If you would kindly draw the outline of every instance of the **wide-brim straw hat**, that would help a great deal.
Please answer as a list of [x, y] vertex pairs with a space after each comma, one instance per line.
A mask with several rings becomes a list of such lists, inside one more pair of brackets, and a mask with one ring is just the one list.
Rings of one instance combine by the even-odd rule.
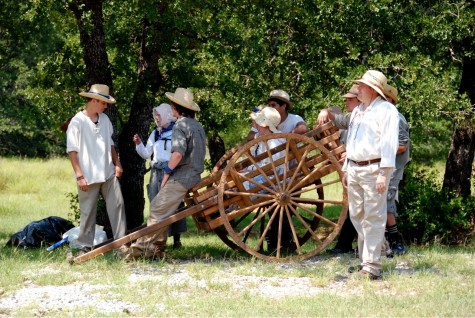
[[392, 86], [388, 84], [387, 84], [384, 92], [387, 97], [391, 98], [394, 102], [394, 103], [398, 103], [399, 99], [398, 98], [398, 92], [397, 88]]
[[345, 94], [341, 96], [344, 98], [356, 98], [358, 95], [358, 89], [359, 85], [357, 84], [353, 84], [349, 91]]
[[291, 109], [293, 106], [290, 100], [290, 97], [288, 93], [282, 90], [272, 90], [267, 100], [267, 102], [272, 99], [277, 99], [283, 101], [288, 105], [288, 109]]
[[262, 127], [269, 127], [269, 128], [272, 132], [276, 133], [278, 132], [277, 127], [280, 124], [281, 118], [280, 114], [275, 108], [271, 107], [265, 107], [260, 111], [251, 113], [250, 116], [256, 123], [258, 125]]
[[195, 103], [193, 99], [193, 95], [188, 89], [182, 88], [177, 88], [175, 92], [176, 93], [166, 92], [165, 94], [171, 101], [181, 106], [196, 112], [200, 111], [200, 107]]
[[88, 92], [83, 92], [79, 93], [80, 96], [88, 98], [91, 98], [103, 101], [111, 104], [116, 103], [116, 101], [113, 97], [109, 95], [109, 88], [107, 85], [101, 84], [92, 84]]
[[382, 73], [378, 71], [374, 70], [368, 70], [362, 77], [361, 79], [357, 80], [353, 80], [352, 82], [358, 83], [362, 83], [367, 85], [374, 89], [379, 95], [385, 99], [386, 99], [386, 97], [384, 93], [385, 88], [387, 84], [387, 80], [386, 76]]

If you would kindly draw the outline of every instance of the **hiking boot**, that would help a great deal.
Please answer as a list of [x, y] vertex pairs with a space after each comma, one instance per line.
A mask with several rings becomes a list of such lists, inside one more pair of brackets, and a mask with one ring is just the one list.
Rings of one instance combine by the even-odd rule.
[[166, 254], [164, 250], [160, 250], [160, 249], [155, 248], [153, 249], [147, 249], [146, 253], [145, 254], [145, 258], [151, 261], [155, 261], [160, 260], [165, 258]]
[[85, 246], [78, 249], [70, 249], [67, 253], [66, 257], [68, 262], [71, 264], [73, 264], [75, 259], [76, 258], [81, 256], [92, 251], [92, 248], [90, 247], [85, 247]]
[[138, 247], [134, 246], [130, 246], [132, 247], [128, 248], [128, 251], [123, 258], [126, 261], [132, 261], [140, 259], [144, 257], [144, 253], [142, 249]]
[[181, 242], [182, 241], [174, 241], [173, 246], [173, 248], [174, 250], [181, 249], [183, 246]]
[[358, 275], [359, 277], [371, 280], [382, 280], [382, 276], [380, 275], [376, 275], [369, 272], [365, 270], [361, 269], [358, 273]]
[[113, 251], [114, 256], [117, 258], [121, 259], [125, 259], [129, 253], [130, 251], [130, 249], [125, 245], [123, 245]]
[[348, 269], [348, 273], [354, 273], [359, 271], [362, 270], [363, 266], [362, 268], [362, 265], [359, 265], [355, 266], [350, 266]]
[[398, 241], [396, 242], [394, 242], [392, 246], [392, 250], [395, 256], [396, 255], [402, 255], [406, 253], [407, 251], [405, 247], [402, 242]]

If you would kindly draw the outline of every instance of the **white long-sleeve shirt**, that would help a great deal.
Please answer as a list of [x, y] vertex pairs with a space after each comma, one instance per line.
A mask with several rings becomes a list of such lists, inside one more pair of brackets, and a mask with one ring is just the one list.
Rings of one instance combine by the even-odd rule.
[[155, 134], [158, 132], [155, 130], [151, 133], [146, 144], [141, 143], [138, 145], [136, 145], [136, 150], [139, 155], [144, 159], [148, 159], [153, 153], [153, 159], [151, 163], [151, 167], [155, 163], [160, 162], [169, 161], [171, 154], [171, 142], [172, 130], [164, 131], [155, 142]]
[[[346, 142], [347, 159], [355, 161], [363, 161], [381, 158], [380, 167], [395, 167], [395, 159], [398, 146], [399, 118], [398, 112], [394, 105], [384, 100], [378, 96], [363, 112], [363, 104], [361, 104], [352, 111]], [[342, 169], [346, 170], [347, 161]]]
[[83, 175], [89, 184], [104, 182], [114, 176], [115, 172], [115, 167], [112, 159], [111, 148], [114, 144], [112, 139], [113, 129], [112, 125], [107, 115], [100, 113], [98, 119], [98, 123], [94, 124], [83, 112], [79, 112], [73, 118], [68, 126], [67, 135], [67, 152], [75, 151], [78, 155], [79, 162]]

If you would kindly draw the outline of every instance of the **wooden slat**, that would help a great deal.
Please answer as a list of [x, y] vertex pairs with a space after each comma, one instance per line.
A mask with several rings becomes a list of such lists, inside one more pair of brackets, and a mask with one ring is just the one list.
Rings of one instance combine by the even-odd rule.
[[134, 232], [129, 234], [110, 243], [95, 249], [78, 257], [74, 258], [74, 263], [81, 263], [97, 256], [103, 254], [112, 250], [118, 248], [123, 245], [131, 242], [136, 240], [141, 237], [155, 233], [156, 231], [169, 225], [179, 220], [183, 219], [200, 211], [208, 207], [211, 205], [216, 204], [212, 201], [201, 204], [183, 210], [157, 223]]

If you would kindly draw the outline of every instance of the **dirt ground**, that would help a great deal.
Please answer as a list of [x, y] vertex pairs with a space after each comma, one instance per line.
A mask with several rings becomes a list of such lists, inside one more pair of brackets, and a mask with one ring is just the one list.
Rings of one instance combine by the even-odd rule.
[[[318, 287], [307, 277], [290, 277], [286, 278], [242, 275], [234, 274], [227, 271], [217, 272], [211, 280], [196, 279], [186, 270], [186, 264], [177, 264], [160, 267], [143, 264], [130, 264], [130, 271], [127, 279], [132, 283], [140, 281], [154, 281], [170, 285], [193, 286], [204, 290], [213, 289], [208, 285], [219, 283], [228, 283], [234, 290], [247, 290], [254, 295], [261, 295], [267, 298], [279, 298], [289, 296], [310, 296], [321, 293], [336, 293], [340, 295], [352, 295], [362, 292], [358, 286], [349, 287], [347, 283], [348, 275], [342, 275], [326, 286]], [[24, 273], [24, 277], [31, 277], [24, 281], [23, 287], [12, 292], [7, 293], [0, 289], [0, 317], [9, 317], [22, 308], [34, 308], [32, 314], [36, 316], [48, 316], [48, 313], [56, 312], [89, 306], [95, 307], [99, 313], [108, 314], [121, 312], [132, 313], [139, 310], [139, 305], [131, 302], [125, 302], [119, 299], [119, 295], [114, 294], [110, 289], [110, 285], [95, 285], [79, 282], [81, 279], [74, 279], [75, 283], [62, 286], [38, 286], [32, 280], [36, 275], [51, 274], [58, 270], [51, 268], [45, 268], [41, 271], [34, 273]], [[285, 270], [292, 270], [291, 266], [306, 266], [301, 264], [278, 264]], [[308, 263], [307, 266], [315, 266], [315, 264]]]

